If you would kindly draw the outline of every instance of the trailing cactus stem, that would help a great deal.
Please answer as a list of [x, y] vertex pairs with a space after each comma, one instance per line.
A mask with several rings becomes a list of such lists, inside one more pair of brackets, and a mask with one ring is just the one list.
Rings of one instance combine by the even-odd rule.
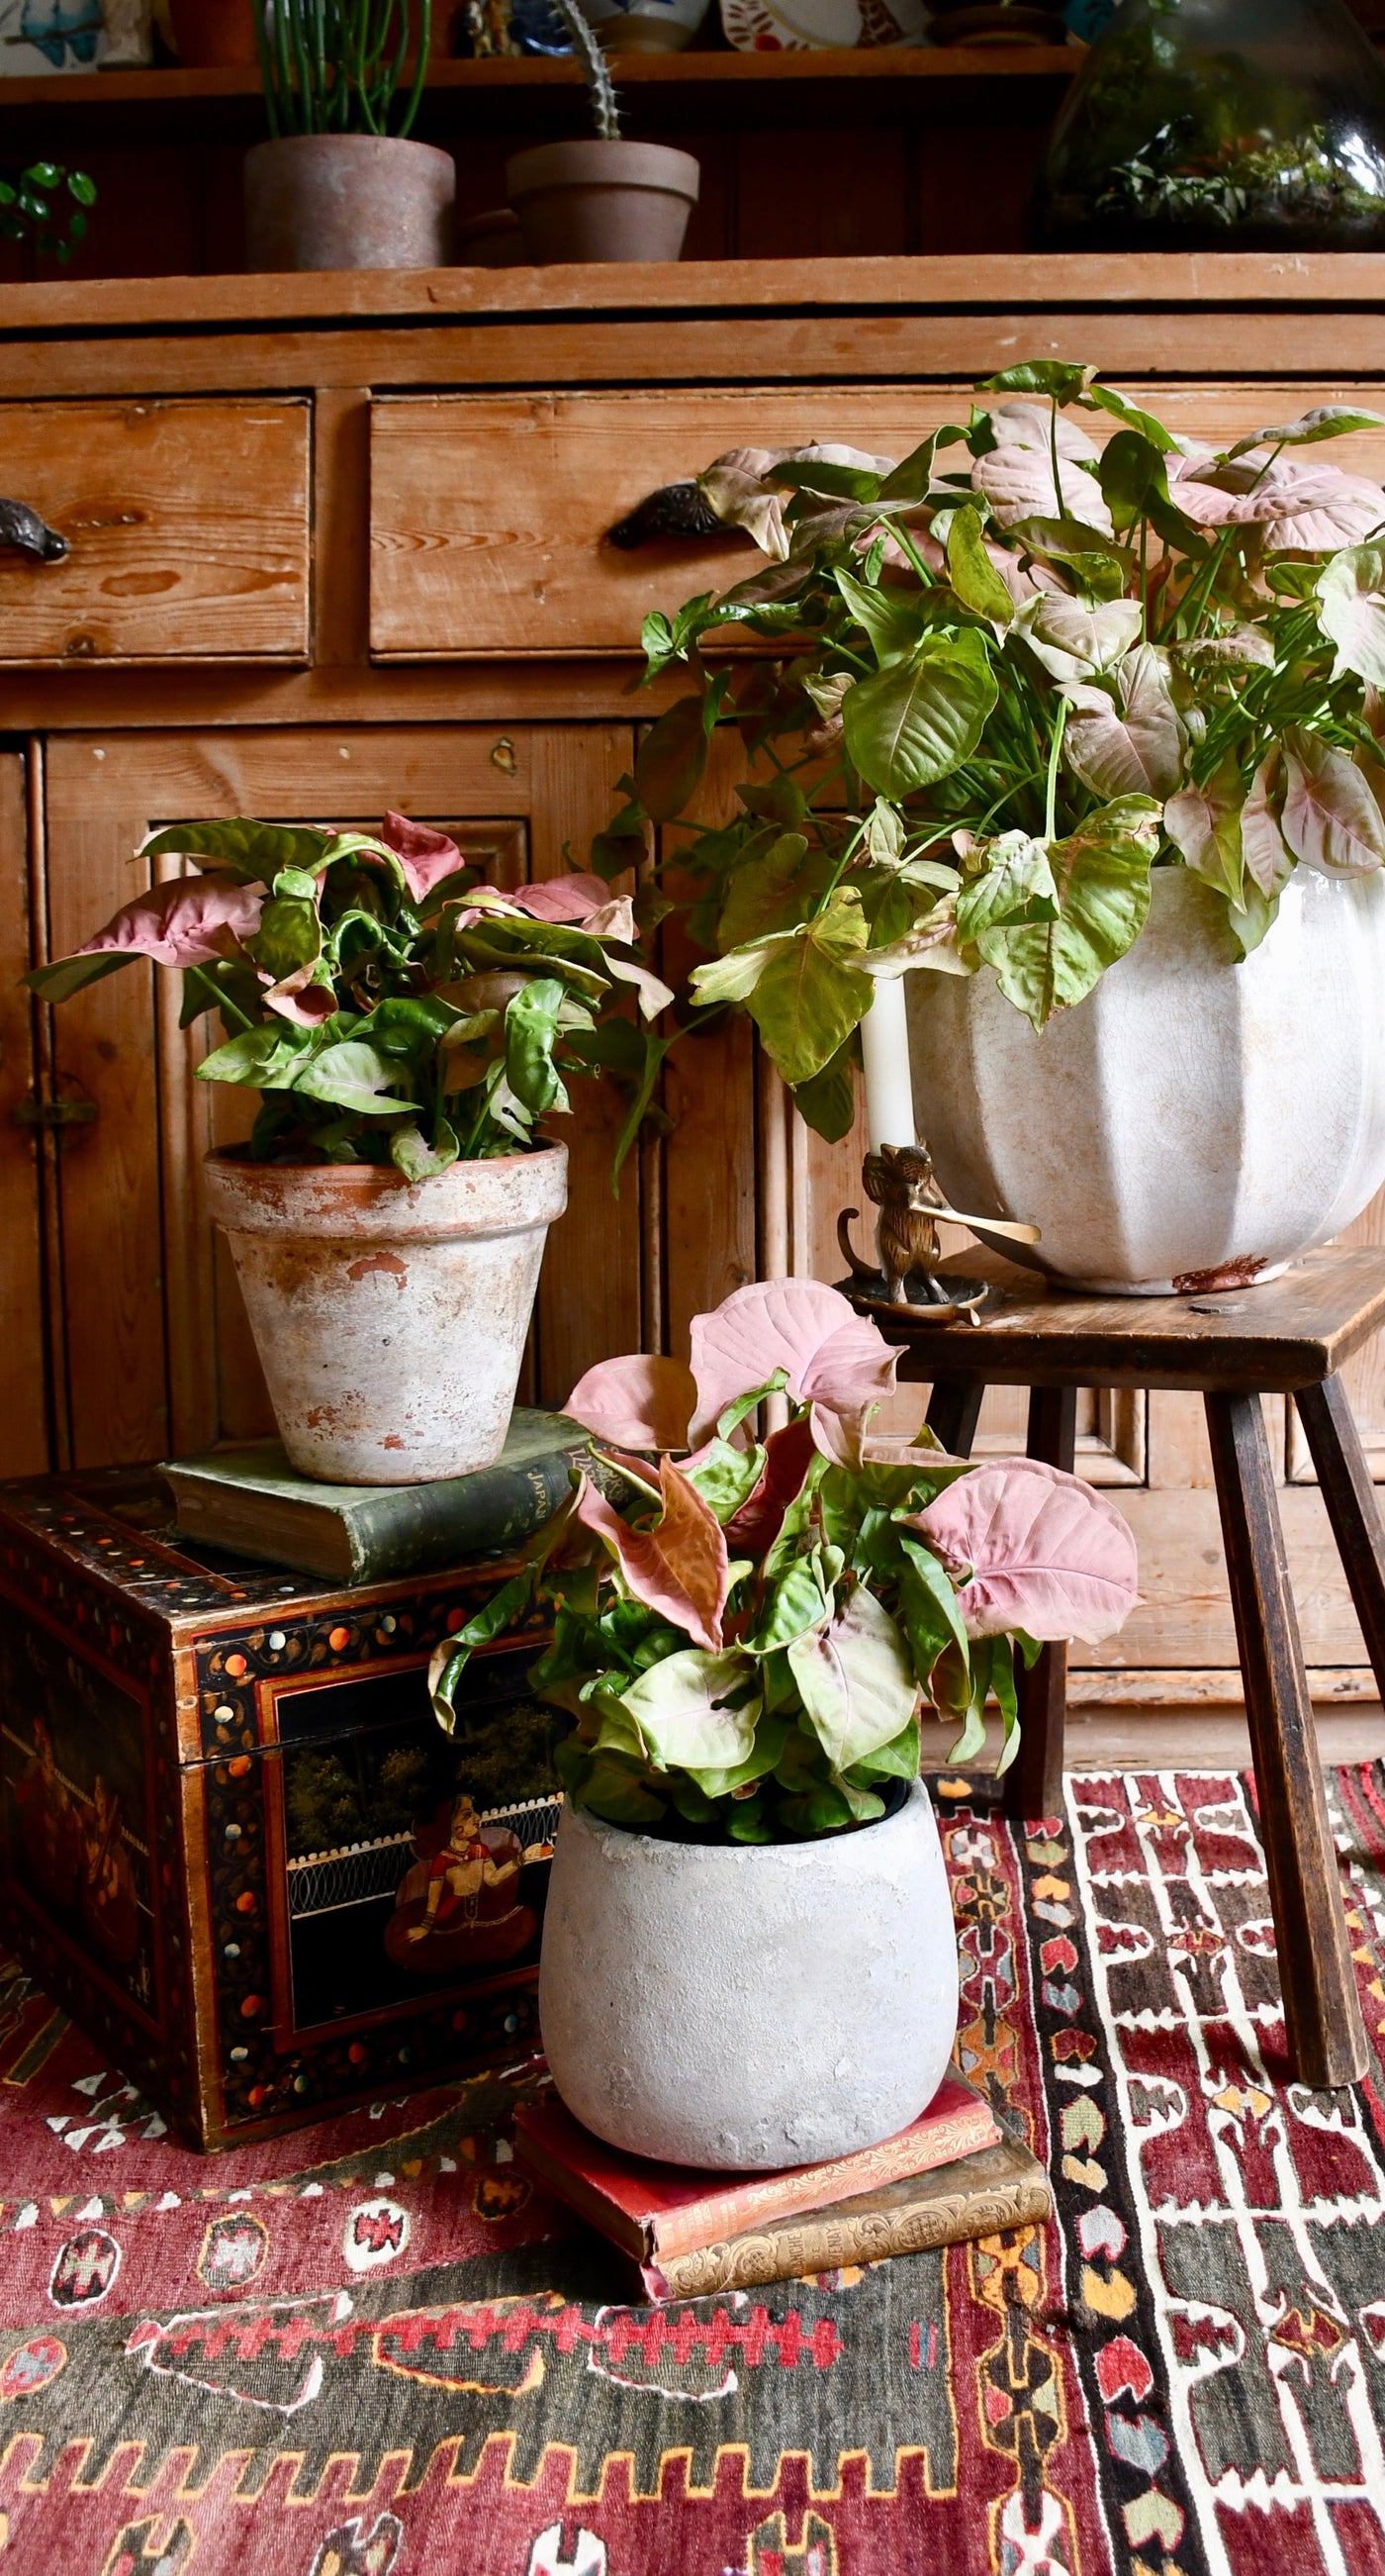
[[574, 50], [582, 63], [587, 80], [597, 137], [603, 140], [620, 140], [620, 111], [608, 61], [594, 30], [575, 0], [552, 0], [556, 11], [572, 37]]

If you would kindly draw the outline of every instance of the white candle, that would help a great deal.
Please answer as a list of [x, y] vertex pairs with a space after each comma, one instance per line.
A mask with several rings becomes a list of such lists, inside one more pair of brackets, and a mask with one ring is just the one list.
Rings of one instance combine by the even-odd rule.
[[861, 1024], [861, 1034], [870, 1147], [875, 1152], [883, 1145], [910, 1145], [916, 1141], [910, 1069], [904, 977], [876, 979], [873, 1003]]

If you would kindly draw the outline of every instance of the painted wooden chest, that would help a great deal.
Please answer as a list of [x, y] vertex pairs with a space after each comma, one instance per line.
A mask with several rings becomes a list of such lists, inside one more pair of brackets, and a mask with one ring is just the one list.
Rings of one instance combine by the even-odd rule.
[[501, 1559], [346, 1593], [178, 1540], [166, 1491], [150, 1469], [111, 1469], [0, 1486], [0, 1818], [11, 1938], [28, 1968], [191, 2143], [220, 2147], [486, 2064], [518, 2062], [537, 2050], [536, 1960], [557, 1804], [551, 1747], [566, 1721], [532, 1701], [524, 1682], [540, 1631], [476, 1657], [454, 1737], [438, 1732], [425, 1695], [429, 1652], [515, 1569]]

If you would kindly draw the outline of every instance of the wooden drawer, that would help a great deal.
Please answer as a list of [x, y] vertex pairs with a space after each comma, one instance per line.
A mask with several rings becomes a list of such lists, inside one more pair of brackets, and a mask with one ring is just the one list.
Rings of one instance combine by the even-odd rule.
[[[968, 389], [933, 386], [841, 386], [827, 388], [386, 398], [373, 404], [371, 438], [371, 649], [384, 660], [630, 652], [650, 608], [670, 608], [700, 589], [721, 590], [750, 572], [757, 558], [747, 543], [652, 543], [630, 554], [601, 543], [606, 530], [656, 487], [691, 476], [730, 447], [835, 440], [899, 459], [935, 424], [967, 418]], [[1268, 384], [1257, 387], [1150, 387], [1150, 401], [1171, 426], [1214, 444], [1326, 401], [1374, 400], [1373, 388]], [[1385, 469], [1385, 433], [1375, 432], [1334, 445], [1333, 460], [1378, 475]], [[1099, 442], [1115, 424], [1087, 414], [1083, 424]]]
[[304, 400], [0, 404], [0, 492], [30, 504], [69, 544], [64, 560], [42, 564], [8, 549], [0, 551], [0, 663], [303, 660], [309, 650], [310, 408]]

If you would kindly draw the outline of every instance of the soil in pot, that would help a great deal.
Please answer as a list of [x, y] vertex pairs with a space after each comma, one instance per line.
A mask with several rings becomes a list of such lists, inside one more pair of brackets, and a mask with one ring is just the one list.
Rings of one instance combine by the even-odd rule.
[[412, 1184], [388, 1166], [260, 1165], [232, 1154], [211, 1156], [205, 1167], [209, 1212], [227, 1234], [281, 1438], [293, 1465], [303, 1474], [348, 1484], [422, 1483], [494, 1464], [505, 1442], [547, 1231], [566, 1206], [567, 1148], [556, 1143], [534, 1151], [455, 1165], [433, 1179]]
[[622, 140], [589, 139], [540, 146], [514, 156], [506, 166], [506, 192], [522, 227], [530, 258], [537, 264], [673, 261], [680, 257], [690, 214], [699, 194], [700, 168], [694, 157], [670, 147]]
[[545, 2050], [560, 2097], [587, 2129], [625, 2151], [707, 2170], [771, 2171], [865, 2148], [909, 2125], [933, 2100], [956, 2036], [959, 1973], [951, 1902], [932, 1807], [922, 1783], [914, 1783], [896, 1813], [845, 1834], [777, 1845], [692, 1844], [631, 1832], [574, 1807], [565, 1810], [557, 1838], [540, 1965], [539, 2013]]
[[451, 154], [429, 145], [393, 136], [330, 134], [290, 136], [255, 145], [245, 158], [246, 266], [252, 272], [428, 268], [448, 265], [452, 259], [456, 172]]

